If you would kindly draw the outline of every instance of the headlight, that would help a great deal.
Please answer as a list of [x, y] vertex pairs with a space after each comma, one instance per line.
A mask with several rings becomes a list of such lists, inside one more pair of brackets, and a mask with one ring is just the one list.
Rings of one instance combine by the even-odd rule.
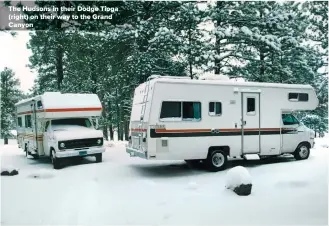
[[98, 139], [97, 142], [98, 145], [101, 145], [102, 144], [102, 140], [100, 139]]
[[63, 148], [65, 147], [65, 143], [60, 143], [60, 147]]

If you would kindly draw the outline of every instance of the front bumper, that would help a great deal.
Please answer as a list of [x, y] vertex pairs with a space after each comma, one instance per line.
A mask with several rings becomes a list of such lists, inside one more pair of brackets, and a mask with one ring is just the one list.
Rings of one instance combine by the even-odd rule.
[[69, 157], [82, 156], [86, 156], [98, 154], [105, 152], [105, 148], [103, 147], [90, 147], [92, 148], [77, 150], [71, 149], [63, 151], [57, 151], [56, 154], [56, 158], [64, 158]]
[[130, 154], [131, 157], [138, 157], [142, 158], [147, 159], [147, 152], [144, 152], [140, 150], [129, 147], [126, 147], [126, 152]]

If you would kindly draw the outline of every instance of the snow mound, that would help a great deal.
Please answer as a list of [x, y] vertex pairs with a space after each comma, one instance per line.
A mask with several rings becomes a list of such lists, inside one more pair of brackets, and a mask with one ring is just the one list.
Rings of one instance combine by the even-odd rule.
[[203, 74], [205, 75], [201, 75], [199, 78], [199, 80], [219, 80], [228, 81], [230, 80], [228, 76], [224, 75], [220, 75], [208, 74]]
[[231, 169], [227, 172], [226, 179], [226, 188], [231, 189], [233, 189], [241, 185], [253, 184], [252, 183], [252, 179], [247, 169], [241, 166], [238, 166]]

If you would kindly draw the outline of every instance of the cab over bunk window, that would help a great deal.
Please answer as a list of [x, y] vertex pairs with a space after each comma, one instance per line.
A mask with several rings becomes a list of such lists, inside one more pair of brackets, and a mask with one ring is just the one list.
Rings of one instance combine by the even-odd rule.
[[28, 128], [32, 128], [31, 115], [25, 115], [25, 127]]
[[23, 118], [19, 117], [17, 119], [17, 125], [18, 127], [22, 127], [22, 119]]
[[294, 101], [307, 102], [309, 98], [307, 93], [289, 93], [288, 97], [289, 101]]
[[160, 119], [165, 120], [163, 121], [178, 120], [200, 120], [201, 118], [201, 103], [199, 102], [188, 102], [168, 101], [164, 101], [161, 108]]
[[222, 113], [222, 103], [220, 102], [209, 102], [209, 115], [212, 116], [220, 116]]

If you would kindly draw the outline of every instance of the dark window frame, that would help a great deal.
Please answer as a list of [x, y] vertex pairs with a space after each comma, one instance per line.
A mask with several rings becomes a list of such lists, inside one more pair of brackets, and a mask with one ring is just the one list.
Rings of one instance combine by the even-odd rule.
[[32, 128], [32, 115], [25, 115], [25, 128]]
[[[256, 98], [254, 97], [247, 97], [246, 104], [246, 114], [249, 115], [256, 115]], [[253, 100], [253, 110], [249, 109], [249, 100]]]
[[[173, 120], [173, 122], [182, 121], [194, 122], [198, 122], [202, 120], [202, 103], [199, 101], [162, 101], [161, 104], [160, 108], [159, 121], [169, 122], [172, 121], [167, 119], [169, 118], [173, 118], [178, 120]], [[173, 102], [177, 104], [179, 103], [180, 111], [180, 116], [178, 117], [163, 117], [163, 107], [164, 103], [168, 103], [169, 102]], [[200, 118], [189, 118], [185, 117], [184, 119], [184, 107], [188, 107], [187, 103], [191, 103], [193, 104], [197, 103], [199, 106], [199, 110]], [[184, 106], [184, 102], [185, 104], [185, 106]], [[192, 106], [193, 108], [193, 105]]]
[[23, 117], [19, 116], [17, 118], [17, 125], [18, 127], [22, 127], [22, 118]]
[[[309, 94], [307, 93], [296, 93], [290, 92], [292, 93], [288, 93], [288, 100], [292, 102], [308, 102], [309, 100]], [[297, 95], [296, 98], [292, 98], [291, 95]]]
[[[222, 116], [223, 108], [222, 109], [222, 105], [223, 107], [222, 102], [216, 101], [210, 101], [208, 104], [208, 115], [211, 116]], [[219, 104], [220, 104], [220, 113], [218, 114], [216, 113], [217, 109], [216, 105]], [[210, 111], [210, 104], [212, 104], [213, 102], [213, 108], [214, 108], [213, 110], [215, 111]], [[210, 114], [213, 113], [215, 114]]]

